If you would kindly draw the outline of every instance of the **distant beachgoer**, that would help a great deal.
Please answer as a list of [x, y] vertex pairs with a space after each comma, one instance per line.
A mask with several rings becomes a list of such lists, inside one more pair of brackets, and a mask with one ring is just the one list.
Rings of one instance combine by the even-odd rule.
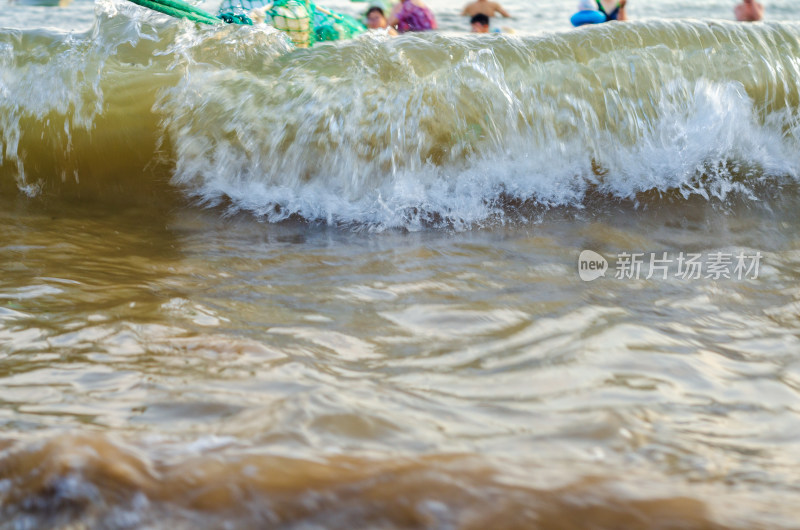
[[606, 22], [606, 15], [599, 11], [595, 0], [579, 0], [578, 10], [570, 19], [572, 25], [576, 27], [589, 24], [597, 24]]
[[468, 16], [472, 17], [478, 14], [482, 14], [488, 17], [493, 17], [498, 13], [507, 18], [511, 18], [511, 15], [502, 8], [499, 3], [493, 2], [489, 0], [477, 0], [465, 6], [462, 12], [462, 16]]
[[472, 33], [490, 33], [490, 20], [488, 16], [482, 13], [478, 13], [472, 17], [470, 21]]
[[420, 0], [402, 0], [400, 4], [396, 5], [393, 9], [388, 19], [388, 24], [397, 28], [397, 32], [416, 32], [437, 29], [437, 25], [435, 17], [429, 8]]
[[627, 21], [626, 6], [627, 0], [595, 0], [599, 11], [606, 17], [606, 21]]
[[743, 22], [751, 22], [760, 21], [763, 19], [764, 11], [763, 5], [762, 5], [754, 0], [743, 0], [743, 2], [734, 7], [734, 13], [737, 20]]
[[398, 35], [394, 28], [390, 27], [384, 14], [383, 9], [377, 6], [371, 6], [366, 14], [367, 27], [374, 30], [385, 29], [391, 35]]

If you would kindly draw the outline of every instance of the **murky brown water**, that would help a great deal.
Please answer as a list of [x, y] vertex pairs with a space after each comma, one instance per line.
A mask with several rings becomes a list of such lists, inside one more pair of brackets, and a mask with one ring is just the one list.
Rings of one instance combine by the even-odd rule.
[[[294, 224], [268, 225], [245, 217], [223, 218], [214, 210], [104, 207], [4, 198], [1, 221], [0, 395], [3, 450], [0, 459], [0, 497], [5, 528], [79, 524], [97, 527], [260, 525], [287, 527], [605, 527], [793, 525], [797, 492], [800, 365], [800, 242], [793, 208], [778, 201], [771, 212], [745, 207], [735, 214], [703, 204], [653, 206], [645, 211], [616, 205], [601, 213], [541, 212], [537, 224], [460, 233], [442, 232], [372, 234]], [[589, 284], [577, 278], [577, 255], [587, 247], [612, 258], [619, 251], [707, 251], [738, 248], [759, 249], [764, 255], [757, 280], [619, 280], [612, 273]]]

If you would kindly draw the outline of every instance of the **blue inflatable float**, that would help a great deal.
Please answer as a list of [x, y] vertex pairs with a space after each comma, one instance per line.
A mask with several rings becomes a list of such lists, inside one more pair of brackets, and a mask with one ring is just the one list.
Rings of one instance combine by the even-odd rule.
[[572, 16], [570, 20], [573, 26], [577, 27], [582, 25], [603, 23], [607, 21], [607, 16], [600, 8], [600, 4], [599, 0], [579, 0], [578, 5], [578, 11]]
[[605, 15], [599, 11], [595, 10], [584, 10], [576, 12], [570, 19], [573, 26], [577, 27], [582, 25], [602, 23], [606, 21]]

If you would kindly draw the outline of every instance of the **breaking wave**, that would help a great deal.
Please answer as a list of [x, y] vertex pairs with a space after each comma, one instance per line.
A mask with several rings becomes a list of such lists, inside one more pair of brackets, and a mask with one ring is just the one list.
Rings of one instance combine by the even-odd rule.
[[273, 223], [292, 217], [317, 222], [414, 229], [434, 225], [465, 227], [505, 221], [518, 206], [584, 208], [593, 196], [622, 200], [728, 200], [732, 197], [757, 198], [761, 186], [796, 186], [800, 167], [800, 26], [789, 24], [742, 25], [730, 23], [677, 20], [607, 25], [548, 35], [477, 37], [444, 33], [393, 38], [377, 34], [306, 50], [292, 50], [281, 34], [268, 27], [202, 27], [117, 1], [101, 0], [93, 28], [84, 34], [11, 30], [0, 31], [0, 141], [0, 191], [50, 196], [75, 195], [103, 200], [116, 193], [130, 199], [168, 194], [231, 211], [248, 211]]

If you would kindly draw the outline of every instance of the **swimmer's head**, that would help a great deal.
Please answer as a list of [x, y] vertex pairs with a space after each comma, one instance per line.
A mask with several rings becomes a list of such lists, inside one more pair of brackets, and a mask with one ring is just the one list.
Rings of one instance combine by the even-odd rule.
[[470, 21], [471, 27], [471, 31], [474, 33], [489, 33], [489, 17], [480, 13], [473, 16]]
[[388, 24], [383, 11], [380, 7], [373, 6], [366, 12], [367, 26], [370, 29], [383, 29], [387, 28]]

